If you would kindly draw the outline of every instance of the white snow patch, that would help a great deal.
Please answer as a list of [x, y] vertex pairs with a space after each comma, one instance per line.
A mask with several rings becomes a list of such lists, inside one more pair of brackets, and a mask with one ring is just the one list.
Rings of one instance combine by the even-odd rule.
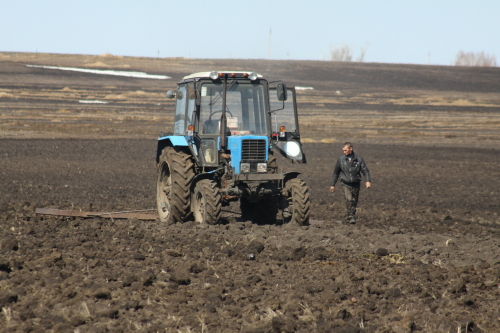
[[143, 72], [123, 71], [108, 70], [88, 69], [81, 68], [63, 67], [52, 66], [34, 65], [27, 65], [27, 67], [43, 68], [48, 69], [54, 69], [70, 71], [74, 71], [88, 73], [106, 75], [110, 75], [130, 77], [137, 78], [155, 79], [159, 79], [163, 80], [166, 79], [170, 79], [171, 77], [163, 75], [156, 75], [148, 74]]
[[105, 101], [91, 100], [79, 100], [79, 103], [96, 104], [107, 104], [109, 103]]
[[314, 90], [314, 88], [312, 87], [306, 87], [296, 86], [295, 89], [298, 90]]

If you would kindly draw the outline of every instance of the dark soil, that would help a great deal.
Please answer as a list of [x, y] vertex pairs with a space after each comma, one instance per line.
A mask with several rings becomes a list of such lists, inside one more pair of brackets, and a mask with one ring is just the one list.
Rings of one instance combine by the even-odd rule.
[[128, 219], [77, 218], [35, 215], [36, 207], [102, 211], [124, 211], [155, 208], [155, 140], [19, 140], [1, 139], [0, 149], [0, 331], [9, 332], [412, 332], [500, 332], [498, 300], [500, 296], [500, 199], [499, 150], [358, 144], [354, 150], [367, 161], [373, 180], [371, 189], [362, 189], [356, 225], [342, 224], [345, 211], [341, 194], [328, 192], [334, 160], [341, 154], [340, 144], [305, 144], [308, 165], [280, 163], [288, 170], [300, 170], [312, 193], [312, 226], [260, 225], [240, 220], [234, 208], [226, 209], [224, 223], [212, 226], [190, 222], [168, 226], [155, 221]]

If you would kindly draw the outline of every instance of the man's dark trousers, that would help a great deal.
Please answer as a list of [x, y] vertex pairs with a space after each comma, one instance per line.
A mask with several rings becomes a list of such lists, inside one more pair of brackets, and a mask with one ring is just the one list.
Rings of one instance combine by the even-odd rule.
[[344, 195], [346, 203], [347, 213], [347, 219], [352, 218], [350, 217], [355, 217], [356, 213], [356, 208], [358, 201], [360, 189], [360, 182], [351, 183], [347, 183], [341, 182], [344, 191]]

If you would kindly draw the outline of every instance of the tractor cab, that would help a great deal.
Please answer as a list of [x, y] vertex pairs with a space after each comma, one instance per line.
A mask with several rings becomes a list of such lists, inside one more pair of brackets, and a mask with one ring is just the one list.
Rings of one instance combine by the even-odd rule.
[[[178, 136], [184, 136], [197, 162], [206, 167], [215, 167], [219, 165], [220, 161], [218, 154], [221, 150], [230, 150], [238, 145], [237, 141], [246, 140], [265, 140], [265, 149], [272, 146], [291, 161], [306, 162], [301, 146], [296, 103], [295, 88], [286, 87], [281, 81], [268, 82], [260, 75], [254, 72], [231, 71], [233, 72], [204, 72], [187, 75], [178, 85], [178, 90], [167, 92], [167, 97], [176, 99], [176, 108], [173, 135]], [[267, 152], [265, 158], [258, 158], [267, 162], [268, 157]]]

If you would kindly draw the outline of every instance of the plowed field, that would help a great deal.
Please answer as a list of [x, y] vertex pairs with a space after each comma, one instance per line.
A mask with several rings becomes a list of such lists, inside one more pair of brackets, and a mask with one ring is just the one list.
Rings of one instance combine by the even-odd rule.
[[[484, 69], [373, 64], [344, 64], [324, 62], [279, 62], [232, 60], [159, 59], [0, 53], [0, 277], [0, 332], [435, 332], [500, 332], [500, 249], [499, 92], [498, 69]], [[152, 220], [64, 217], [34, 214], [36, 208], [111, 212], [155, 209], [155, 158], [157, 133], [171, 127], [172, 113], [163, 93], [175, 82], [115, 77], [28, 67], [26, 63], [59, 66], [95, 66], [173, 76], [173, 81], [190, 72], [224, 67], [256, 69], [297, 85], [315, 87], [299, 96], [308, 165], [299, 165], [280, 160], [280, 168], [300, 171], [311, 192], [313, 225], [308, 226], [286, 225], [258, 225], [241, 219], [235, 207], [226, 208], [222, 224], [211, 226], [190, 222], [168, 226]], [[341, 153], [341, 142], [353, 141], [356, 153], [364, 157], [373, 177], [372, 189], [361, 188], [357, 225], [342, 224], [345, 210], [341, 193], [330, 194], [329, 187], [334, 162]], [[101, 100], [109, 103], [100, 105], [84, 104], [79, 100]]]

